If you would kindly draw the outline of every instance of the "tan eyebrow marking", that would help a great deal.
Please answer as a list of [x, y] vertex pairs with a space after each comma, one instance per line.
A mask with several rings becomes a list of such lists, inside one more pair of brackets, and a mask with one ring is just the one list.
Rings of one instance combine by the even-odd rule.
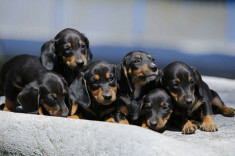
[[80, 40], [79, 39], [79, 44], [82, 45], [84, 43]]
[[142, 57], [140, 55], [136, 55], [135, 58], [140, 59]]
[[148, 103], [148, 107], [151, 107], [153, 105], [150, 103]]
[[71, 43], [69, 41], [67, 44], [68, 47], [71, 47]]
[[152, 59], [151, 55], [147, 55], [148, 58], [151, 59]]
[[99, 81], [100, 77], [99, 75], [95, 75], [94, 77], [97, 81], [98, 79]]
[[161, 107], [164, 106], [164, 102], [161, 102], [160, 105]]
[[54, 93], [51, 95], [55, 98], [57, 98], [57, 94], [55, 93]]
[[111, 77], [110, 73], [106, 73], [106, 78], [110, 79], [109, 78]]
[[188, 81], [192, 81], [192, 79], [189, 75], [188, 80]]
[[178, 78], [177, 77], [176, 82], [180, 83], [180, 79]]

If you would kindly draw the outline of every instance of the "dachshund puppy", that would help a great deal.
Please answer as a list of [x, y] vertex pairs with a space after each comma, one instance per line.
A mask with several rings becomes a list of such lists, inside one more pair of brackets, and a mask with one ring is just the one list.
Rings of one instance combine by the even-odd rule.
[[58, 33], [55, 37], [55, 38], [49, 41], [45, 42], [41, 49], [41, 61], [44, 67], [48, 70], [52, 70], [59, 74], [61, 74], [65, 79], [69, 85], [70, 85], [77, 75], [82, 68], [87, 65], [87, 62], [91, 61], [92, 57], [92, 55], [89, 44], [89, 40], [81, 33], [76, 30], [68, 28], [67, 28]]
[[[197, 126], [190, 121], [191, 119], [193, 120], [202, 119], [202, 123], [199, 128], [204, 131], [211, 132], [217, 131], [217, 127], [214, 122], [212, 116], [212, 101], [213, 97], [212, 96], [211, 91], [206, 83], [202, 81], [201, 75], [199, 73], [195, 68], [191, 67], [186, 64], [182, 62], [174, 62], [166, 66], [162, 71], [161, 84], [168, 92], [174, 100], [174, 115], [180, 116], [182, 125], [182, 134], [190, 134], [195, 133]], [[223, 105], [223, 107], [227, 107]]]
[[69, 105], [69, 96], [67, 84], [63, 78], [59, 75], [48, 71], [41, 65], [39, 57], [34, 56], [30, 55], [20, 55], [13, 58], [3, 65], [0, 82], [1, 86], [0, 90], [4, 93], [5, 97], [5, 104], [4, 111], [16, 111], [16, 106], [21, 105], [23, 109], [23, 112], [30, 113], [36, 113], [39, 111], [40, 114], [43, 114], [55, 116], [62, 116], [64, 117], [68, 115], [68, 109], [66, 105], [70, 106]]
[[88, 65], [77, 77], [71, 85], [69, 89], [70, 93], [70, 98], [72, 102], [71, 118], [82, 118], [92, 120], [98, 120], [102, 121], [106, 120], [113, 121], [115, 120], [110, 118], [116, 110], [116, 102], [115, 104], [116, 99], [117, 83], [115, 73], [115, 65], [110, 64], [106, 62], [100, 61], [96, 61]]
[[171, 98], [165, 90], [161, 88], [156, 88], [150, 92], [144, 97], [143, 104], [142, 112], [140, 116], [140, 118], [143, 118], [142, 125], [142, 127], [154, 130], [154, 131], [163, 132], [170, 117], [173, 111], [172, 101]]
[[126, 117], [130, 122], [130, 120], [134, 121], [138, 119], [139, 114], [141, 110], [141, 103], [143, 95], [144, 95], [151, 89], [152, 85], [147, 85], [151, 82], [157, 79], [158, 75], [158, 69], [154, 62], [154, 58], [150, 55], [147, 53], [143, 51], [133, 51], [129, 53], [128, 53], [123, 59], [121, 64], [118, 65], [117, 70], [118, 93], [118, 103], [119, 107], [118, 112], [116, 118], [119, 120], [116, 122], [122, 122], [123, 120], [127, 122]]

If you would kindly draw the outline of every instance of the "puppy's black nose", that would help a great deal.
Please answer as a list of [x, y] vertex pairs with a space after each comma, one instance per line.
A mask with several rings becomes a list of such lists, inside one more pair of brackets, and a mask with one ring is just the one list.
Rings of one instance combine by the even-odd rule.
[[112, 97], [112, 95], [110, 94], [105, 94], [107, 95], [103, 95], [104, 99], [106, 100], [110, 100]]
[[188, 104], [192, 104], [192, 100], [193, 99], [189, 98], [187, 100], [186, 98], [186, 102], [185, 100], [186, 104], [190, 105]]
[[79, 66], [83, 66], [84, 65], [84, 61], [81, 59], [80, 59], [76, 61], [77, 65]]
[[150, 124], [151, 127], [156, 127], [158, 123], [157, 121], [151, 121]]
[[151, 70], [155, 72], [156, 72], [158, 68], [157, 67], [156, 65], [152, 65], [151, 67], [150, 65]]

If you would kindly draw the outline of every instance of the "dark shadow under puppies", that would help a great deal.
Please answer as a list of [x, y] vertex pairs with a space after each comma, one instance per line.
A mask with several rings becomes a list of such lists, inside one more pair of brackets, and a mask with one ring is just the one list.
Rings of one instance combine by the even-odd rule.
[[69, 90], [71, 94], [70, 97], [72, 102], [71, 117], [88, 119], [91, 120], [99, 120], [103, 121], [106, 120], [114, 122], [113, 113], [116, 112], [116, 105], [115, 100], [116, 102], [117, 83], [115, 73], [115, 65], [110, 64], [102, 61], [97, 61], [88, 65], [77, 77], [71, 85]]
[[69, 85], [70, 85], [82, 68], [87, 65], [87, 64], [92, 58], [92, 54], [90, 48], [89, 41], [85, 35], [74, 29], [68, 28], [67, 28], [58, 33], [55, 37], [55, 38], [51, 40], [44, 43], [41, 49], [41, 61], [44, 67], [48, 70], [52, 70], [62, 75], [65, 79]]
[[13, 58], [3, 65], [1, 73], [1, 83], [3, 87], [1, 90], [3, 90], [5, 97], [5, 104], [4, 111], [11, 111], [15, 112], [18, 105], [21, 105], [23, 109], [23, 112], [30, 113], [37, 113], [56, 116], [68, 116], [68, 108], [66, 107], [70, 105], [69, 96], [67, 84], [63, 78], [59, 75], [52, 72], [49, 72], [42, 66], [38, 57], [30, 55], [20, 55]]
[[129, 53], [123, 58], [122, 63], [118, 65], [117, 70], [118, 93], [118, 103], [119, 107], [118, 112], [116, 118], [122, 120], [118, 120], [118, 122], [126, 121], [126, 117], [129, 121], [134, 121], [138, 119], [139, 114], [141, 110], [141, 103], [142, 97], [154, 86], [148, 85], [148, 84], [157, 79], [158, 75], [158, 69], [154, 62], [154, 58], [150, 55], [147, 53], [143, 51], [134, 51]]

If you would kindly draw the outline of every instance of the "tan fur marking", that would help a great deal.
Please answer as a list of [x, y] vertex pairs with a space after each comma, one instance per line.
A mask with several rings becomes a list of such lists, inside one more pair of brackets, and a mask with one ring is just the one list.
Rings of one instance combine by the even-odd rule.
[[61, 113], [59, 108], [57, 106], [53, 107], [51, 107], [44, 103], [40, 103], [49, 113], [50, 115], [55, 116], [60, 116]]
[[13, 83], [13, 84], [16, 88], [21, 89], [23, 89], [23, 87], [19, 85], [14, 82]]
[[190, 83], [192, 80], [192, 79], [189, 75], [188, 80]]
[[109, 118], [104, 120], [105, 122], [118, 123], [113, 119], [115, 118]]
[[141, 126], [142, 127], [148, 129], [149, 129], [149, 128], [146, 123], [146, 121], [144, 121]]
[[84, 62], [84, 66], [88, 65], [87, 64], [87, 62], [86, 55], [82, 54], [82, 58]]
[[110, 73], [106, 73], [106, 78], [109, 79], [111, 77]]
[[77, 119], [82, 119], [77, 115], [71, 115], [73, 116], [69, 116], [66, 118]]
[[54, 93], [51, 95], [55, 98], [57, 98], [57, 94], [55, 93]]
[[209, 132], [213, 132], [218, 130], [216, 125], [215, 124], [211, 115], [208, 115], [204, 116], [201, 112], [202, 125], [200, 127], [201, 130]]
[[63, 94], [66, 94], [67, 92], [64, 88], [63, 90]]
[[129, 114], [128, 110], [126, 106], [121, 106], [120, 108], [119, 106], [119, 111], [124, 114], [127, 115]]
[[151, 107], [153, 105], [150, 103], [148, 103], [148, 107]]
[[68, 57], [68, 58], [63, 56], [64, 61], [65, 61], [68, 66], [76, 67], [77, 66], [76, 61], [76, 60], [75, 56]]
[[233, 117], [235, 113], [235, 110], [232, 108], [228, 107], [224, 105], [223, 105], [219, 111], [217, 112], [222, 113], [222, 115], [230, 117]]
[[14, 102], [10, 100], [9, 101], [6, 97], [5, 101], [5, 105], [3, 111], [14, 112], [16, 111], [17, 104]]
[[191, 121], [188, 120], [183, 126], [182, 131], [183, 134], [191, 134], [195, 133], [197, 127], [195, 126], [197, 125], [192, 124]]
[[129, 74], [133, 73], [132, 72], [131, 68], [129, 68], [128, 73]]
[[71, 43], [69, 41], [67, 44], [67, 47], [71, 47]]
[[152, 59], [152, 56], [151, 55], [147, 55], [148, 58], [151, 59]]
[[202, 102], [200, 99], [194, 106], [192, 109], [192, 112], [196, 110], [201, 106]]
[[124, 124], [129, 124], [128, 120], [126, 119], [124, 120], [123, 120], [119, 123]]
[[80, 47], [83, 43], [83, 41], [79, 40]]
[[140, 55], [136, 55], [135, 58], [140, 59], [142, 57]]
[[94, 78], [95, 80], [99, 80], [100, 78], [100, 76], [99, 75], [95, 75]]
[[71, 116], [75, 114], [78, 108], [78, 104], [76, 104], [73, 100], [72, 103], [72, 107], [71, 112]]
[[170, 92], [170, 94], [174, 97], [177, 102], [178, 100], [178, 95], [176, 93]]
[[164, 102], [161, 102], [160, 105], [162, 108], [164, 106]]
[[176, 82], [180, 83], [180, 79], [178, 78], [176, 78]]
[[39, 107], [39, 112], [38, 110], [39, 115], [44, 115], [43, 112], [42, 107]]
[[133, 71], [132, 73], [129, 72], [130, 75], [131, 73], [132, 79], [133, 83], [137, 85], [140, 84], [144, 83], [146, 81], [144, 80], [139, 79], [139, 76], [148, 75], [150, 72], [150, 70], [147, 64], [145, 64], [140, 68], [138, 69]]
[[163, 128], [166, 124], [170, 117], [170, 113], [168, 116], [162, 119], [160, 119], [159, 118], [158, 123], [156, 128], [159, 129]]
[[125, 76], [127, 77], [127, 71], [125, 65], [123, 68]]

